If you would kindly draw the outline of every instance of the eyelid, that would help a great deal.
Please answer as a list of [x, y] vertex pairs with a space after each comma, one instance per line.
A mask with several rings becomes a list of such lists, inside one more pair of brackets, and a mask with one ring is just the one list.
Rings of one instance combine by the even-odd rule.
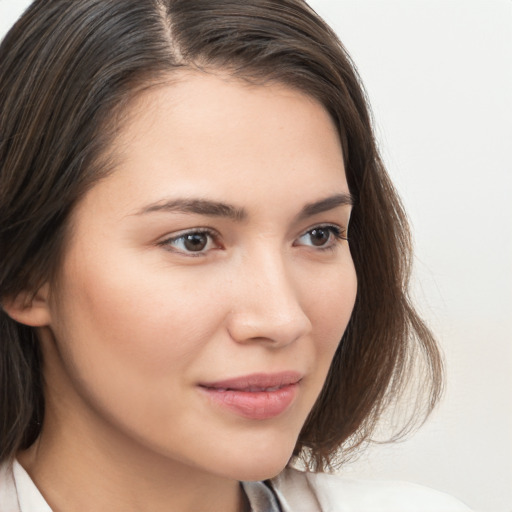
[[303, 245], [311, 247], [318, 251], [332, 249], [337, 246], [337, 242], [344, 241], [348, 241], [347, 228], [336, 224], [330, 223], [320, 223], [312, 226], [302, 232], [296, 240], [298, 240], [316, 229], [324, 229], [329, 230], [331, 234], [335, 240], [334, 241], [323, 246], [311, 246], [307, 244], [296, 244], [294, 241], [294, 245]]
[[[189, 257], [196, 257], [205, 256], [212, 250], [222, 248], [219, 242], [220, 236], [219, 234], [215, 229], [204, 227], [187, 229], [168, 235], [162, 240], [157, 243], [157, 245], [177, 254]], [[189, 235], [193, 235], [195, 234], [204, 234], [208, 235], [217, 247], [195, 252], [182, 250], [172, 246], [171, 244]]]
[[328, 222], [323, 223], [315, 224], [302, 231], [299, 237], [303, 236], [313, 230], [318, 229], [331, 229], [334, 231], [338, 232], [343, 239], [347, 239], [346, 235], [348, 231], [347, 227], [334, 223]]
[[[156, 243], [157, 245], [177, 254], [189, 257], [196, 257], [205, 256], [214, 250], [223, 248], [219, 241], [221, 237], [217, 230], [206, 227], [198, 227], [196, 228], [185, 229], [167, 236], [162, 240]], [[333, 223], [320, 223], [309, 227], [298, 236], [293, 245], [298, 246], [309, 246], [319, 251], [322, 250], [333, 249], [339, 241], [348, 240], [347, 234], [347, 228]], [[210, 237], [211, 241], [216, 247], [206, 249], [199, 251], [187, 251], [173, 246], [172, 244], [188, 235], [194, 235], [196, 234], [204, 234]], [[335, 239], [323, 246], [314, 246], [307, 244], [302, 244], [296, 243], [299, 239], [316, 229], [327, 229]]]

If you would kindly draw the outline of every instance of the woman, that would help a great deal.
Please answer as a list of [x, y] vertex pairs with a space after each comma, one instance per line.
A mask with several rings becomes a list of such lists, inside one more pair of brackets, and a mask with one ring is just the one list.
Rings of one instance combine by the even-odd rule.
[[[404, 430], [431, 410], [440, 394], [441, 363], [435, 342], [407, 299], [409, 240], [405, 216], [377, 153], [363, 91], [349, 58], [331, 30], [301, 1], [50, 0], [34, 2], [8, 35], [0, 48], [0, 152], [1, 346], [0, 500], [2, 512], [109, 510], [252, 511], [281, 510], [466, 510], [461, 504], [443, 494], [408, 485], [351, 483], [321, 473], [368, 441], [383, 411], [398, 400], [413, 369], [423, 368], [424, 406], [416, 411]], [[313, 472], [299, 472], [288, 465], [299, 459]]]

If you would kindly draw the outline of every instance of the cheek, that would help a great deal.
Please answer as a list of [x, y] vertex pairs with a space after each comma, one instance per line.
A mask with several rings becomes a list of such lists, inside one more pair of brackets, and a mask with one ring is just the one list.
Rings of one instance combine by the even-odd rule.
[[218, 302], [209, 298], [207, 293], [200, 293], [186, 278], [155, 270], [148, 265], [143, 266], [131, 260], [124, 261], [118, 257], [110, 263], [106, 254], [101, 262], [88, 260], [69, 265], [62, 281], [65, 285], [56, 298], [53, 316], [57, 321], [51, 326], [74, 373], [98, 387], [124, 386], [136, 392], [142, 388], [149, 392], [152, 386], [156, 388], [171, 388], [173, 375], [182, 374], [194, 360], [208, 340], [214, 336], [222, 316]]
[[318, 336], [318, 342], [322, 345], [330, 346], [339, 342], [345, 330], [353, 310], [357, 291], [357, 280], [353, 264], [351, 260], [338, 268], [331, 268], [324, 274], [317, 275], [315, 280], [312, 280], [303, 293], [308, 305], [309, 314], [315, 332]]
[[353, 310], [357, 292], [357, 280], [354, 266], [351, 260], [337, 269], [327, 269], [325, 274], [320, 274], [307, 288], [303, 293], [306, 298], [308, 311], [313, 328], [313, 337], [315, 356], [311, 358], [315, 368], [313, 372], [316, 382], [316, 393], [319, 393], [322, 388], [333, 358], [348, 324]]
[[64, 285], [55, 298], [54, 316], [57, 320], [52, 326], [60, 354], [56, 373], [48, 376], [48, 380], [61, 384], [57, 396], [79, 408], [84, 404], [112, 423], [129, 430], [146, 439], [165, 439], [177, 415], [182, 418], [185, 425], [190, 414], [187, 400], [195, 376], [194, 369], [209, 343], [216, 335], [222, 315], [219, 304], [206, 293], [199, 293], [185, 276], [165, 277], [170, 272], [155, 271], [128, 261], [124, 263], [118, 258], [115, 265], [105, 256], [101, 264], [89, 261], [68, 267], [62, 281]]

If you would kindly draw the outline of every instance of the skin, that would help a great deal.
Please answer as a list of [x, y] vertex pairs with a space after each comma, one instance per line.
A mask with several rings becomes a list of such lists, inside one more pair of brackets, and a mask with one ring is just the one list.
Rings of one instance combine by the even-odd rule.
[[[34, 446], [18, 457], [54, 511], [237, 511], [243, 507], [238, 481], [268, 479], [281, 471], [289, 460], [301, 428], [320, 391], [353, 308], [357, 283], [346, 235], [351, 207], [333, 200], [320, 211], [303, 211], [308, 206], [333, 196], [349, 194], [338, 135], [328, 114], [320, 104], [302, 93], [280, 85], [253, 86], [219, 74], [184, 72], [172, 84], [153, 87], [133, 104], [112, 150], [119, 164], [115, 172], [97, 183], [76, 206], [71, 218], [71, 232], [57, 282], [44, 285], [29, 306], [10, 306], [11, 315], [38, 329], [44, 355], [47, 409], [42, 434]], [[273, 373], [291, 370], [302, 375], [294, 401], [281, 415], [265, 420], [247, 419], [208, 400], [197, 384], [258, 373]], [[163, 204], [179, 199], [216, 201], [231, 205], [237, 215], [180, 210]], [[196, 252], [190, 251], [181, 236], [207, 227], [214, 236], [196, 235]]]

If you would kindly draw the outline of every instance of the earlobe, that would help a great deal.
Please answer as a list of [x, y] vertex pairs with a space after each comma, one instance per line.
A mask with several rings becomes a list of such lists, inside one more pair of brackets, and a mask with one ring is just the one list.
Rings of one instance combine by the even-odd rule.
[[49, 286], [46, 282], [35, 294], [32, 292], [21, 292], [13, 298], [7, 298], [2, 301], [2, 309], [14, 320], [27, 326], [38, 327], [49, 325], [51, 318], [49, 304]]

